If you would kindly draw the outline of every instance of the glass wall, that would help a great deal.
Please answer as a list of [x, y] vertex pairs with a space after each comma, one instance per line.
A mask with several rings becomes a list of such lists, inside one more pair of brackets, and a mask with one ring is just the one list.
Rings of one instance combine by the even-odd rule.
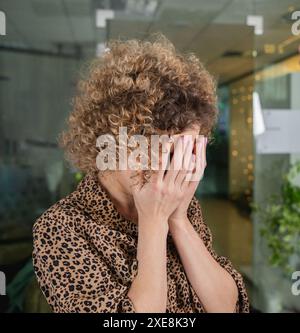
[[[0, 166], [0, 270], [6, 273], [7, 281], [11, 282], [15, 277], [15, 284], [25, 293], [23, 281], [35, 283], [30, 262], [32, 247], [32, 225], [38, 216], [60, 198], [73, 190], [75, 182], [73, 174], [64, 161], [62, 152], [58, 149], [57, 137], [64, 125], [64, 120], [70, 110], [70, 102], [74, 89], [80, 63], [79, 59], [47, 54], [37, 55], [33, 53], [15, 52], [11, 50], [2, 50], [0, 57], [0, 69], [1, 73], [0, 90], [1, 161]], [[14, 306], [13, 310], [18, 310], [17, 305], [19, 301], [18, 296], [13, 293], [11, 297]], [[27, 292], [39, 295], [39, 289], [35, 289]], [[20, 276], [15, 275], [19, 272]]]

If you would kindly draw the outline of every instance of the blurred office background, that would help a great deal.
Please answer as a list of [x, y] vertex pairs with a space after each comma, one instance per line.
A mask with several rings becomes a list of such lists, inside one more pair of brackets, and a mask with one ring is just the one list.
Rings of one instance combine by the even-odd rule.
[[[253, 309], [264, 312], [300, 312], [300, 297], [292, 293], [292, 272], [300, 269], [300, 213], [299, 168], [290, 169], [300, 158], [300, 60], [298, 49], [300, 42], [300, 26], [294, 13], [300, 10], [300, 0], [68, 0], [2, 0], [0, 4], [1, 22], [5, 21], [6, 31], [1, 27], [0, 44], [0, 270], [6, 274], [6, 296], [0, 296], [0, 311], [35, 312], [49, 312], [48, 308], [35, 280], [30, 258], [32, 249], [31, 228], [36, 218], [53, 203], [74, 189], [82, 175], [67, 165], [57, 145], [57, 136], [64, 127], [81, 68], [91, 59], [104, 51], [106, 41], [113, 38], [129, 39], [133, 38], [144, 39], [153, 32], [163, 32], [181, 52], [194, 52], [217, 78], [220, 115], [213, 142], [208, 149], [208, 167], [197, 194], [202, 205], [206, 221], [213, 233], [215, 247], [218, 253], [229, 257], [245, 278]], [[271, 203], [273, 194], [279, 196]]]

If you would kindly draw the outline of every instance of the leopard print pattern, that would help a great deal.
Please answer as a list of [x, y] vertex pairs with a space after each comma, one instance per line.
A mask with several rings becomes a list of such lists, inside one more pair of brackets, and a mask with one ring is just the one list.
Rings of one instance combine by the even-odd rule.
[[[92, 312], [96, 313], [103, 312], [112, 313], [116, 312], [135, 313], [134, 306], [127, 294], [133, 280], [137, 274], [138, 264], [136, 257], [138, 229], [136, 223], [126, 219], [119, 214], [109, 197], [106, 191], [99, 183], [96, 174], [90, 173], [82, 180], [75, 191], [52, 206], [36, 221], [33, 227], [34, 246], [33, 251], [33, 263], [37, 279], [43, 293], [54, 312]], [[167, 236], [167, 274], [168, 292], [167, 313], [192, 313], [205, 312], [201, 303], [189, 282], [170, 234]], [[232, 266], [228, 259], [216, 255], [212, 248], [212, 237], [209, 229], [203, 221], [200, 205], [197, 199], [193, 198], [189, 208], [188, 215], [193, 226], [203, 240], [209, 251], [216, 261], [229, 272], [235, 281], [239, 291], [239, 297], [236, 308], [236, 312], [249, 312], [249, 305], [247, 293], [241, 276]]]

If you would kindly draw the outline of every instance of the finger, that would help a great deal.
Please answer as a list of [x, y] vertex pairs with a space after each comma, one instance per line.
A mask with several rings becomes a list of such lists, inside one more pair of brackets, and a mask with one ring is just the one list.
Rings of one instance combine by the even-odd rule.
[[190, 162], [190, 166], [189, 164], [188, 170], [185, 175], [182, 182], [182, 189], [185, 189], [189, 184], [193, 176], [196, 165], [196, 157], [193, 153]]
[[174, 183], [177, 176], [182, 167], [182, 163], [184, 154], [184, 137], [182, 136], [177, 139], [175, 143], [175, 147], [173, 156], [169, 167], [167, 172], [166, 173], [164, 180], [167, 183]]
[[202, 169], [202, 174], [201, 178], [203, 177], [204, 171], [207, 163], [206, 158], [206, 153], [207, 139], [208, 138], [204, 137], [203, 144], [201, 152], [202, 152], [201, 162], [203, 163], [201, 163]]
[[198, 162], [196, 162], [196, 167], [192, 178], [188, 185], [190, 190], [195, 192], [200, 182], [203, 177], [204, 171], [207, 164], [206, 155], [206, 149], [208, 140], [206, 136], [201, 144], [201, 140], [199, 140], [197, 146], [198, 152], [201, 151], [198, 154]]
[[162, 143], [161, 141], [161, 143], [159, 156], [161, 156], [161, 158], [159, 158], [159, 166], [158, 181], [163, 181], [166, 171], [167, 170], [168, 170], [170, 163], [172, 149], [172, 145], [174, 141], [173, 137], [171, 136], [166, 143], [165, 139]]
[[203, 173], [203, 168], [205, 161], [205, 154], [203, 150], [205, 149], [205, 140], [204, 136], [198, 136], [196, 139], [196, 168], [194, 173], [190, 181], [200, 181], [202, 177]]
[[177, 183], [181, 186], [183, 181], [184, 181], [188, 173], [193, 170], [194, 166], [192, 165], [194, 164], [193, 159], [194, 159], [193, 154], [193, 142], [192, 138], [188, 138], [190, 139], [187, 139], [186, 149], [185, 150], [183, 160], [183, 166], [179, 173], [178, 174], [175, 181]]

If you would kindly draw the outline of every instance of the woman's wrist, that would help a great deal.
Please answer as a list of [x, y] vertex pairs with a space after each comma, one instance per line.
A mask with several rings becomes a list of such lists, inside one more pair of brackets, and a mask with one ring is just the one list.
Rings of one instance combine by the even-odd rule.
[[156, 215], [151, 216], [147, 215], [139, 214], [138, 218], [138, 222], [139, 230], [145, 230], [148, 232], [154, 233], [158, 232], [162, 235], [167, 235], [169, 230], [168, 219], [167, 217], [161, 216], [154, 216]]
[[186, 214], [179, 215], [174, 217], [170, 217], [169, 222], [168, 220], [169, 228], [169, 229], [171, 233], [176, 231], [179, 230], [185, 230], [189, 227], [190, 223], [186, 212]]

